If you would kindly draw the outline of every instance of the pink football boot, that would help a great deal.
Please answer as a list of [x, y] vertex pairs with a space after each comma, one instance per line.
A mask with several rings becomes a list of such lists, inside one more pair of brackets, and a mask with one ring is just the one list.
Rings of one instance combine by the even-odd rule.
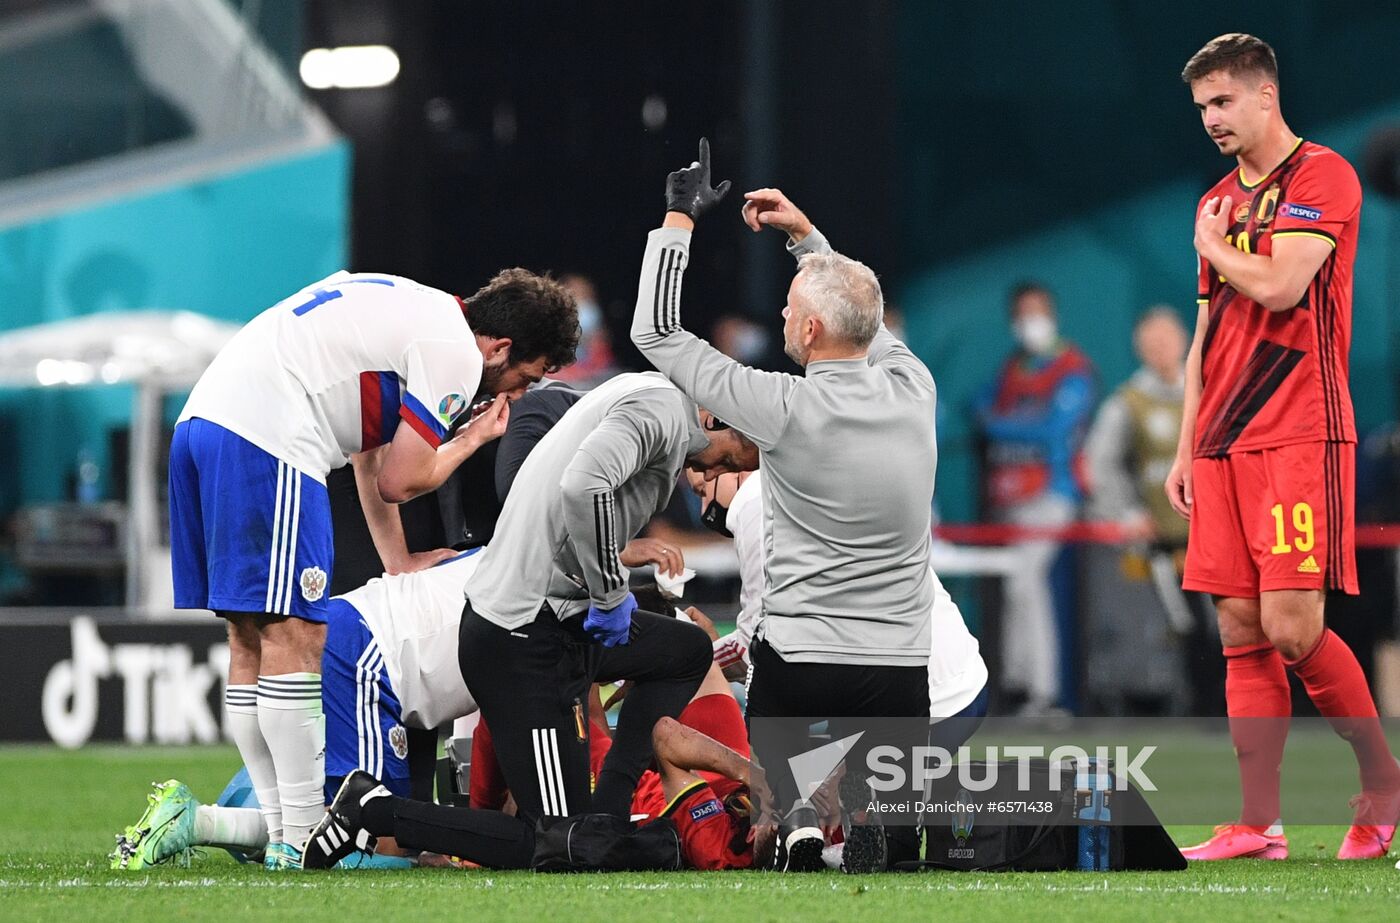
[[1350, 799], [1350, 804], [1354, 810], [1354, 820], [1337, 853], [1337, 858], [1343, 860], [1383, 858], [1387, 855], [1396, 830], [1395, 824], [1376, 824], [1377, 820], [1395, 818], [1400, 809], [1400, 793], [1391, 792], [1375, 795], [1365, 792]]
[[1255, 828], [1239, 824], [1224, 824], [1216, 827], [1212, 836], [1204, 843], [1180, 849], [1186, 859], [1194, 861], [1212, 861], [1239, 858], [1251, 858], [1271, 860], [1282, 860], [1288, 858], [1288, 842], [1282, 832], [1275, 834], [1259, 831]]

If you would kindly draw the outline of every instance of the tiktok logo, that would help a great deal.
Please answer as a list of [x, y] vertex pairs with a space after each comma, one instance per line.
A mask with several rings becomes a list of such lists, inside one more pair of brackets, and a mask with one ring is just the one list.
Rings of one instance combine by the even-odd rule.
[[42, 718], [48, 734], [59, 745], [72, 748], [84, 745], [96, 729], [101, 699], [99, 681], [116, 675], [122, 679], [123, 735], [127, 742], [173, 744], [218, 742], [222, 732], [209, 705], [210, 692], [226, 673], [229, 655], [227, 644], [213, 644], [208, 649], [206, 663], [195, 664], [191, 647], [186, 644], [105, 644], [93, 619], [78, 616], [71, 623], [72, 657], [54, 665], [47, 675], [42, 692]]

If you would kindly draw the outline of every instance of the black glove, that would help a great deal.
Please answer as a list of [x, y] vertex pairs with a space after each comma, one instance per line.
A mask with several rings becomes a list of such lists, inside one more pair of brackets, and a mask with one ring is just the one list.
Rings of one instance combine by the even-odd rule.
[[726, 195], [732, 183], [727, 180], [712, 188], [709, 144], [707, 139], [702, 138], [699, 143], [699, 159], [688, 166], [668, 175], [666, 191], [666, 210], [683, 213], [696, 220]]

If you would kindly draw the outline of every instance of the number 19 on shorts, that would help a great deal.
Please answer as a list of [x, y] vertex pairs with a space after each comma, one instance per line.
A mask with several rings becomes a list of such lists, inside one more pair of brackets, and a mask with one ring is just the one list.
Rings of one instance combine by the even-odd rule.
[[1289, 540], [1288, 519], [1285, 514], [1285, 505], [1281, 503], [1274, 505], [1270, 511], [1274, 519], [1275, 531], [1275, 542], [1270, 551], [1276, 555], [1290, 553], [1294, 551], [1307, 552], [1312, 550], [1315, 542], [1314, 519], [1312, 508], [1308, 503], [1301, 502], [1293, 505], [1291, 510], [1292, 544]]

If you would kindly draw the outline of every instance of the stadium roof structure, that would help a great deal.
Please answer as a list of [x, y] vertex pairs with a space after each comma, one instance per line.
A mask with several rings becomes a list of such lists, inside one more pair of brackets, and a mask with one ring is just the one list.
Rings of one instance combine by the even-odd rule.
[[0, 228], [24, 224], [65, 211], [234, 172], [272, 160], [289, 158], [339, 142], [340, 136], [274, 58], [247, 21], [224, 0], [91, 0], [0, 18], [0, 110], [28, 134], [0, 140]]

